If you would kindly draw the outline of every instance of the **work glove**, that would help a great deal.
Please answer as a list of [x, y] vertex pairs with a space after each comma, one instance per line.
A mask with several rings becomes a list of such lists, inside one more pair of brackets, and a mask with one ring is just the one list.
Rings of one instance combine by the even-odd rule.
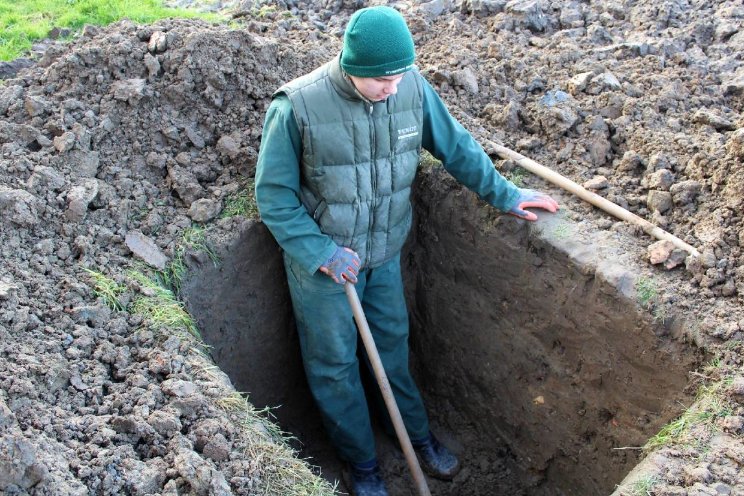
[[509, 214], [531, 221], [537, 220], [537, 215], [523, 209], [527, 208], [541, 208], [549, 211], [553, 213], [557, 211], [559, 207], [556, 201], [549, 196], [543, 193], [529, 189], [518, 188], [519, 194], [516, 204], [508, 212]]
[[344, 284], [348, 281], [354, 284], [357, 283], [357, 276], [361, 261], [357, 253], [346, 247], [338, 247], [335, 252], [325, 263], [320, 266], [319, 270], [333, 279], [337, 284]]

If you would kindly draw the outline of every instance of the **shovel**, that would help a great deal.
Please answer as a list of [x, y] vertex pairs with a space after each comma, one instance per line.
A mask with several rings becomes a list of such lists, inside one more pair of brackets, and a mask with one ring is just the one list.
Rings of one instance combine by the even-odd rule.
[[426, 480], [420, 466], [404, 424], [375, 344], [354, 285], [347, 281], [344, 286], [351, 308], [366, 350], [397, 436], [420, 496], [431, 496]]

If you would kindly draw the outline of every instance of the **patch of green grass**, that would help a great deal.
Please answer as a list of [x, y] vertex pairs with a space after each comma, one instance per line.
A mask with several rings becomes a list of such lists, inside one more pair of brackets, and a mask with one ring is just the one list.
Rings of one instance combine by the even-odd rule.
[[138, 23], [149, 23], [160, 19], [176, 17], [191, 18], [201, 18], [211, 22], [223, 22], [226, 17], [216, 14], [204, 13], [183, 9], [165, 8], [161, 0], [0, 0], [0, 60], [8, 61], [17, 58], [30, 50], [33, 43], [47, 37], [53, 27], [68, 28], [74, 32], [86, 25], [104, 26], [126, 18]]
[[[336, 494], [336, 487], [320, 477], [315, 477], [308, 463], [295, 457], [296, 453], [287, 442], [289, 438], [269, 419], [270, 409], [256, 410], [243, 394], [235, 392], [217, 400], [217, 404], [234, 419], [244, 435], [250, 442], [245, 447], [245, 453], [250, 460], [256, 461], [258, 479], [262, 485], [271, 490], [265, 494], [279, 494], [289, 496], [332, 496]], [[265, 491], [258, 490], [262, 495]]]
[[708, 363], [705, 368], [707, 373], [708, 372], [709, 372], [722, 367], [722, 361], [720, 356], [714, 356]]
[[198, 339], [201, 347], [207, 347], [201, 341], [201, 337], [195, 322], [178, 297], [187, 268], [185, 258], [187, 250], [204, 251], [215, 266], [219, 265], [220, 259], [206, 242], [204, 229], [197, 227], [191, 227], [184, 230], [181, 239], [176, 248], [174, 256], [166, 268], [161, 271], [156, 271], [152, 277], [146, 275], [142, 271], [134, 270], [129, 272], [129, 277], [138, 283], [143, 293], [134, 300], [128, 309], [131, 313], [140, 315], [161, 327], [172, 329], [182, 329]]
[[525, 180], [527, 173], [522, 167], [516, 167], [510, 171], [503, 173], [504, 177], [514, 184], [516, 186], [520, 188], [525, 187]]
[[652, 491], [654, 487], [662, 481], [657, 475], [648, 475], [641, 478], [636, 481], [631, 485], [630, 489], [632, 496], [651, 496], [653, 495]]
[[259, 213], [254, 192], [255, 182], [252, 180], [246, 183], [239, 191], [231, 195], [226, 199], [224, 208], [220, 216], [222, 218], [226, 218], [238, 216], [243, 216], [249, 218], [257, 217]]
[[183, 278], [187, 270], [185, 259], [186, 250], [204, 251], [216, 267], [220, 262], [219, 258], [213, 250], [207, 245], [205, 236], [204, 229], [197, 227], [191, 227], [184, 230], [181, 241], [177, 245], [173, 259], [171, 261], [164, 271], [159, 272], [158, 276], [163, 286], [171, 289], [174, 293], [179, 294], [181, 289]]
[[660, 304], [653, 309], [652, 314], [654, 318], [658, 323], [662, 324], [666, 324], [667, 320], [669, 319], [670, 311], [668, 305]]
[[678, 442], [695, 426], [708, 423], [711, 419], [713, 415], [709, 410], [694, 410], [690, 409], [678, 418], [666, 425], [644, 445], [644, 450], [650, 451], [660, 447], [669, 445]]
[[93, 290], [95, 295], [103, 300], [112, 310], [119, 311], [124, 310], [124, 306], [118, 297], [126, 291], [126, 286], [117, 282], [111, 278], [101, 273], [85, 268], [84, 270], [91, 276], [94, 286]]
[[424, 168], [431, 168], [438, 167], [442, 165], [441, 161], [436, 158], [427, 151], [422, 149], [420, 156], [419, 165]]
[[700, 386], [695, 402], [682, 415], [665, 426], [642, 447], [646, 451], [651, 451], [660, 447], [677, 444], [703, 445], [706, 441], [705, 437], [715, 430], [715, 420], [733, 415], [733, 408], [725, 394], [726, 386], [731, 382], [730, 378], [724, 378], [709, 385]]
[[636, 282], [635, 287], [638, 301], [641, 306], [647, 309], [655, 302], [658, 294], [656, 284], [651, 278], [641, 277]]
[[186, 310], [183, 303], [177, 300], [173, 292], [161, 284], [158, 280], [151, 278], [139, 271], [131, 271], [128, 276], [139, 284], [142, 292], [130, 305], [129, 310], [132, 314], [139, 315], [148, 320], [155, 325], [173, 331], [184, 330], [201, 342], [201, 336], [194, 320]]

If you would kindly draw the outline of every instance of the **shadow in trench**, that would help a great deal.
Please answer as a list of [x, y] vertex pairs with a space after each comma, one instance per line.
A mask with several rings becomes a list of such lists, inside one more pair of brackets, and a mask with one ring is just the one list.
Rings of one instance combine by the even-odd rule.
[[305, 380], [280, 251], [263, 223], [248, 222], [231, 245], [219, 248], [222, 263], [217, 268], [207, 262], [192, 270], [183, 285], [181, 293], [189, 311], [195, 318], [215, 362], [231, 379], [236, 390], [247, 393], [249, 401], [258, 409], [268, 408], [280, 427], [291, 436], [290, 443], [311, 465], [322, 467], [323, 476], [332, 481], [341, 479], [341, 466], [323, 430], [320, 419]]

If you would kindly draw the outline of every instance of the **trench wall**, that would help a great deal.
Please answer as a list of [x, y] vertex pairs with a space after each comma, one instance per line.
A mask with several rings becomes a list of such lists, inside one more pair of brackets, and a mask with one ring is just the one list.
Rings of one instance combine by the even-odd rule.
[[249, 221], [241, 226], [234, 240], [219, 249], [221, 263], [216, 267], [208, 261], [191, 271], [182, 288], [182, 294], [189, 310], [195, 317], [214, 360], [231, 379], [238, 391], [249, 393], [250, 402], [258, 408], [283, 406], [275, 410], [275, 415], [288, 415], [296, 405], [305, 405], [311, 401], [305, 382], [280, 250], [266, 227], [261, 222]]
[[496, 213], [471, 193], [456, 186], [444, 171], [435, 168], [421, 175], [415, 201], [417, 222], [406, 263], [412, 315], [412, 349], [431, 409], [454, 414], [445, 423], [456, 423], [455, 415], [480, 425], [479, 436], [503, 438], [517, 456], [516, 462], [528, 486], [535, 484], [529, 494], [609, 494], [638, 460], [638, 450], [618, 449], [641, 446], [681, 409], [688, 372], [696, 363], [696, 355], [670, 337], [672, 322], [660, 323], [639, 305], [634, 286], [639, 276], [623, 258], [622, 247], [610, 232], [601, 237], [561, 215], [543, 215], [536, 225]]

